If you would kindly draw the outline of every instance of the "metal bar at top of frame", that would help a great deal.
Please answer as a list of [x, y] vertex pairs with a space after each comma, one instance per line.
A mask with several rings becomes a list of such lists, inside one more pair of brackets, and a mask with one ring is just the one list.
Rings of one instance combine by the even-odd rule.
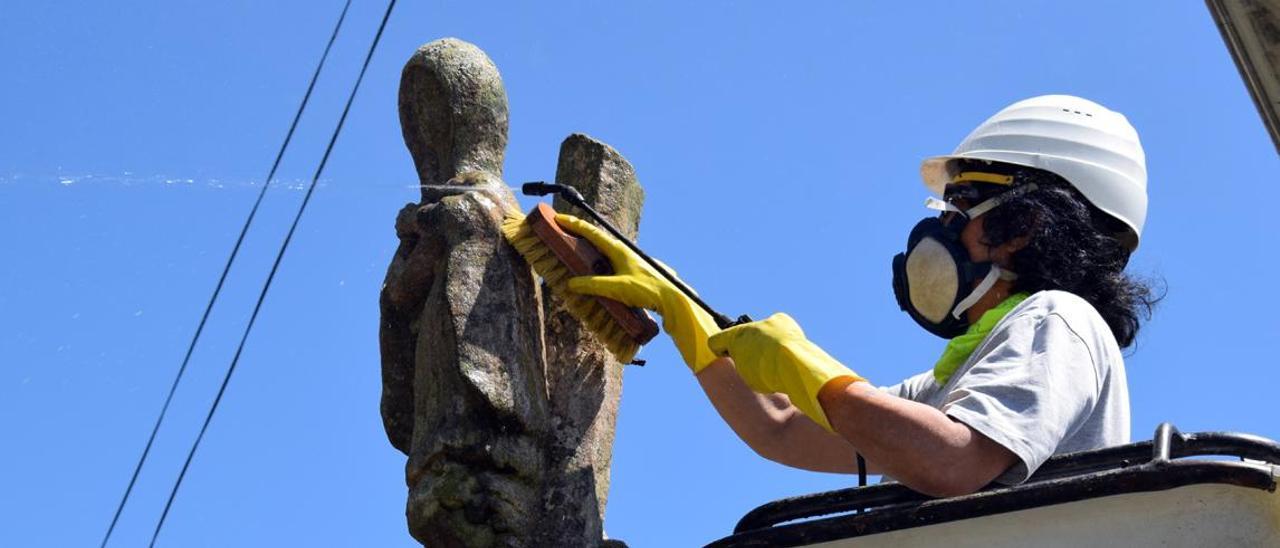
[[1278, 152], [1280, 152], [1280, 0], [1205, 0], [1214, 20], [1268, 131]]

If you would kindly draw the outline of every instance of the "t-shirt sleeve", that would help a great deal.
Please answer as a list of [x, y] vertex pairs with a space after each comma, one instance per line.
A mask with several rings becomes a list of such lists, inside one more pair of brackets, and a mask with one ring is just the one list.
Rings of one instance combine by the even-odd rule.
[[897, 397], [915, 401], [922, 401], [925, 391], [929, 388], [935, 386], [934, 378], [932, 369], [908, 378], [897, 384], [888, 386], [878, 387], [881, 391]]
[[985, 352], [957, 382], [941, 409], [944, 413], [981, 433], [1015, 454], [1020, 461], [995, 480], [1005, 485], [1024, 482], [1056, 449], [1060, 442], [1076, 430], [1093, 409], [1099, 394], [1098, 373], [1091, 354], [1080, 336], [1057, 313], [1043, 316], [1031, 315], [1015, 318], [993, 333]]

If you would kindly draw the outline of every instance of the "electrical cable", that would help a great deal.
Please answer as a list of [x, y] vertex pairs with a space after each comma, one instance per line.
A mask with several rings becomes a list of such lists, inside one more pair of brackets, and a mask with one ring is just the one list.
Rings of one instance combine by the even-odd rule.
[[101, 546], [105, 548], [125, 507], [151, 449], [174, 396], [213, 308], [240, 248], [281, 162], [317, 82], [320, 74], [347, 14], [352, 0], [347, 0], [343, 8], [312, 76], [309, 84], [260, 191], [246, 219], [209, 300], [148, 439], [102, 541]]
[[395, 4], [397, 0], [389, 0], [386, 10], [340, 117], [309, 186], [283, 242], [261, 291], [237, 349], [197, 437], [191, 447], [181, 470], [172, 488], [162, 514], [151, 539], [149, 546], [154, 547], [183, 479], [204, 436], [229, 383], [244, 349], [245, 344], [263, 304], [271, 284], [328, 160], [342, 129], [361, 83], [382, 36]]

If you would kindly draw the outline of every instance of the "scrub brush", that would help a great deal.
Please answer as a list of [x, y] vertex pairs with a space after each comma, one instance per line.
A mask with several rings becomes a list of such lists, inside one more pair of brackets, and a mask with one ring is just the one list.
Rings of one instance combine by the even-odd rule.
[[[575, 276], [613, 274], [613, 269], [608, 259], [585, 239], [564, 230], [554, 221], [556, 213], [548, 204], [540, 203], [527, 216], [511, 215], [503, 222], [502, 230], [506, 238], [544, 280], [552, 292], [563, 300], [568, 311], [594, 333], [620, 362], [644, 365], [642, 360], [632, 361], [641, 346], [656, 336], [659, 327], [645, 311], [607, 298], [577, 294], [567, 290], [568, 279]], [[721, 329], [752, 321], [744, 315], [735, 320], [717, 312], [699, 298], [690, 288], [641, 250], [587, 204], [579, 192], [571, 186], [532, 181], [521, 187], [523, 195], [540, 196], [554, 193], [586, 212], [598, 224], [633, 251], [712, 316]]]
[[640, 347], [656, 336], [659, 327], [642, 309], [630, 307], [611, 299], [574, 293], [566, 288], [571, 277], [586, 275], [606, 275], [614, 273], [610, 262], [585, 239], [565, 231], [554, 220], [556, 213], [547, 203], [539, 203], [527, 216], [513, 215], [506, 218], [501, 229], [507, 239], [543, 279], [550, 291], [562, 300], [564, 307], [603, 343], [616, 359], [623, 363], [631, 363]]

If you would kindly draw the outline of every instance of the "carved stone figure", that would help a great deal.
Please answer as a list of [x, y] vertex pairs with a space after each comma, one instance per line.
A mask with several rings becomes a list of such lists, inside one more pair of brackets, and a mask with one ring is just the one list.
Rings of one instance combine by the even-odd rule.
[[[391, 444], [406, 454], [407, 516], [410, 534], [429, 546], [600, 546], [615, 423], [622, 382], [622, 366], [548, 292], [498, 230], [504, 214], [519, 207], [501, 173], [509, 123], [506, 94], [496, 67], [478, 47], [452, 38], [424, 44], [410, 59], [402, 72], [399, 107], [404, 138], [415, 163], [422, 188], [421, 202], [406, 205], [396, 218], [395, 229], [400, 244], [388, 269], [381, 297], [382, 418]], [[596, 209], [634, 238], [644, 197], [631, 165], [613, 148], [583, 135], [572, 135], [562, 143], [555, 181], [576, 186]], [[556, 210], [573, 212], [567, 204], [556, 202]]]

